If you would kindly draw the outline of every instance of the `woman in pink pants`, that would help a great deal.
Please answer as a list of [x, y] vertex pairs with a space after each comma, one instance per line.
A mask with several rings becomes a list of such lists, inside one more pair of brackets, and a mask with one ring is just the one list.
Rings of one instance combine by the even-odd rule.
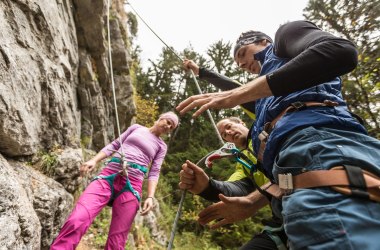
[[[142, 184], [149, 165], [147, 198], [145, 200], [141, 214], [144, 215], [153, 207], [153, 200], [159, 176], [161, 166], [167, 151], [167, 146], [160, 136], [171, 132], [178, 124], [178, 116], [172, 112], [168, 112], [161, 115], [152, 127], [148, 128], [137, 124], [131, 126], [116, 140], [106, 146], [93, 158], [82, 165], [80, 170], [83, 175], [92, 171], [97, 163], [109, 156], [114, 155], [106, 166], [90, 185], [84, 191], [77, 202], [75, 207], [65, 223], [50, 248], [51, 250], [74, 249], [79, 243], [81, 239], [99, 212], [108, 204], [112, 205], [112, 218], [107, 241], [105, 249], [115, 250], [124, 249], [130, 227], [139, 208], [139, 203], [142, 191]], [[128, 163], [128, 175], [125, 176], [120, 173], [123, 168], [121, 160], [117, 157], [123, 153]]]

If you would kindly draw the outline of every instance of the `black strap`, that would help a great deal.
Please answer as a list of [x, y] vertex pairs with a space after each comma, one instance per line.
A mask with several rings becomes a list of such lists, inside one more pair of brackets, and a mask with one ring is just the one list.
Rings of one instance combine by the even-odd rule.
[[362, 117], [361, 117], [358, 115], [354, 113], [349, 111], [349, 112], [360, 124], [364, 126], [365, 124], [366, 126], [365, 121]]
[[358, 197], [361, 198], [369, 199], [369, 195], [367, 191], [366, 192], [367, 188], [363, 173], [361, 168], [356, 166], [347, 165], [343, 165], [346, 171], [350, 185], [350, 186], [352, 192], [352, 196]]

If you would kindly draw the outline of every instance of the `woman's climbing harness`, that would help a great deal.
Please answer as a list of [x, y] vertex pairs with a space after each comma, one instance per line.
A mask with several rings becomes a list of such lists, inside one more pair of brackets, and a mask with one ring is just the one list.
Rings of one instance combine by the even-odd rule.
[[[106, 180], [109, 185], [111, 189], [111, 195], [110, 200], [107, 205], [112, 207], [113, 202], [116, 198], [123, 193], [129, 191], [136, 197], [139, 202], [141, 201], [141, 198], [139, 194], [132, 186], [128, 177], [128, 176], [127, 170], [129, 167], [140, 170], [141, 171], [145, 174], [147, 173], [148, 169], [144, 166], [131, 162], [126, 162], [126, 168], [124, 168], [124, 165], [122, 159], [118, 157], [112, 157], [107, 163], [107, 164], [113, 162], [118, 163], [123, 165], [123, 169], [120, 172], [112, 174], [107, 176], [103, 175], [99, 175], [95, 177], [92, 181], [102, 179]], [[114, 183], [115, 179], [118, 175], [125, 176], [125, 177], [126, 179], [126, 183], [122, 190], [115, 194], [114, 189]], [[126, 175], [123, 173], [127, 173]]]

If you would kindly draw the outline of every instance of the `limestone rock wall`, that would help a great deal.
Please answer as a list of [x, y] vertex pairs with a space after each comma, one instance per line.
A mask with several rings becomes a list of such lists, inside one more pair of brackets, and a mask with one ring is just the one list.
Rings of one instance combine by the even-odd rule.
[[[115, 117], [109, 68], [106, 16], [107, 12], [106, 0], [0, 0], [0, 171], [0, 249], [47, 249], [73, 206], [73, 194], [81, 185], [78, 172], [79, 165], [85, 160], [82, 151], [87, 150], [97, 151], [116, 136]], [[112, 51], [119, 118], [122, 131], [130, 125], [136, 111], [133, 99], [133, 89], [129, 75], [129, 65], [130, 57], [127, 44], [126, 16], [122, 7], [123, 0], [114, 0], [111, 10], [110, 34], [112, 39]]]

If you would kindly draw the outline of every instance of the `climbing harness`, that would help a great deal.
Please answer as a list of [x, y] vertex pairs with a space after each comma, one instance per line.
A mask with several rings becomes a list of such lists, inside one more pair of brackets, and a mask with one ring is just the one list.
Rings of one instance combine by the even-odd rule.
[[284, 230], [284, 226], [283, 224], [279, 227], [274, 227], [266, 225], [263, 229], [262, 232], [265, 232], [272, 240], [276, 245], [278, 250], [285, 250], [289, 249], [287, 248], [282, 240], [282, 239], [276, 234], [281, 232]]
[[[355, 197], [369, 199], [380, 203], [380, 177], [363, 169], [358, 166], [353, 166], [345, 165], [343, 166], [335, 166], [328, 170], [317, 170], [304, 172], [297, 175], [294, 175], [290, 173], [282, 173], [278, 175], [278, 185], [272, 183], [268, 186], [262, 187], [260, 188], [275, 198], [280, 198], [284, 195], [292, 193], [295, 189], [306, 188], [329, 187], [340, 193]], [[323, 103], [319, 102], [297, 102], [293, 103], [279, 114], [274, 120], [265, 124], [263, 131], [259, 134], [260, 146], [257, 160], [262, 161], [265, 148], [269, 135], [274, 129], [276, 124], [286, 113], [299, 111], [311, 107], [334, 107], [339, 105], [337, 102], [326, 100]]]
[[[103, 179], [107, 181], [111, 189], [111, 195], [110, 200], [107, 205], [112, 207], [114, 200], [120, 195], [125, 192], [129, 191], [136, 197], [139, 202], [141, 201], [141, 198], [139, 194], [132, 186], [128, 177], [128, 174], [126, 175], [123, 174], [123, 171], [130, 167], [141, 171], [145, 174], [148, 172], [147, 168], [138, 164], [131, 162], [127, 162], [127, 168], [124, 168], [120, 171], [111, 175], [106, 176], [104, 175], [99, 175], [94, 178], [93, 181], [96, 180]], [[122, 190], [115, 194], [114, 189], [114, 184], [115, 178], [119, 175], [121, 175], [126, 177], [126, 183]], [[106, 164], [113, 162], [117, 163], [122, 164], [122, 160], [118, 157], [112, 157]]]
[[206, 166], [210, 168], [211, 168], [214, 160], [223, 158], [228, 157], [232, 157], [237, 161], [246, 167], [252, 172], [250, 173], [256, 172], [257, 170], [256, 164], [255, 164], [244, 154], [237, 148], [236, 147], [234, 143], [228, 142], [222, 146], [222, 147], [217, 150], [213, 151], [211, 154], [210, 153], [206, 159]]
[[291, 194], [294, 190], [299, 189], [325, 187], [329, 187], [340, 193], [354, 197], [368, 199], [376, 202], [380, 202], [380, 177], [357, 166], [343, 165], [345, 166], [335, 166], [328, 170], [317, 170], [304, 172], [297, 175], [294, 175], [290, 173], [278, 174], [279, 184], [269, 183], [262, 186], [261, 189], [278, 199], [281, 199], [283, 195]]

